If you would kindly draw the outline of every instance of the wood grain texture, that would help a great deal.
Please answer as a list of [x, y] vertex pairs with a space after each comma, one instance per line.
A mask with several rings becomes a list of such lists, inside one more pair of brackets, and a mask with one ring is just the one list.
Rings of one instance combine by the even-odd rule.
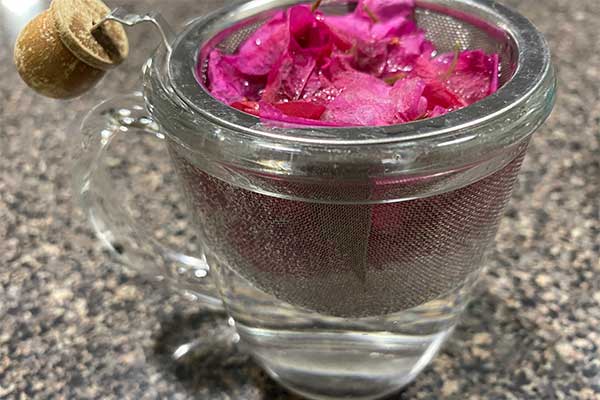
[[33, 90], [47, 97], [64, 99], [78, 96], [90, 89], [104, 76], [104, 71], [91, 66], [85, 63], [78, 58], [64, 45], [54, 27], [54, 19], [51, 11], [45, 11], [33, 19], [20, 34], [17, 40], [14, 52], [14, 62], [21, 77]]
[[102, 26], [102, 36], [111, 42], [111, 46], [102, 45], [91, 31], [92, 27], [111, 11], [101, 0], [54, 0], [51, 5], [50, 10], [54, 14], [55, 28], [61, 40], [68, 49], [80, 59], [91, 66], [101, 69], [109, 69], [119, 64], [127, 57], [129, 50], [127, 36], [123, 27], [119, 23], [112, 21], [105, 22]]

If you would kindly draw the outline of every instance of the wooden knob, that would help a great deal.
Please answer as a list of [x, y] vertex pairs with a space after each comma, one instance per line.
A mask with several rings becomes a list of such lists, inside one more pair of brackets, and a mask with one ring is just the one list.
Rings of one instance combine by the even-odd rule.
[[49, 9], [36, 17], [22, 30], [17, 39], [14, 52], [14, 59], [18, 72], [27, 85], [39, 93], [48, 97], [65, 99], [78, 96], [90, 89], [103, 77], [107, 70], [121, 63], [128, 56], [128, 41], [125, 31], [119, 23], [112, 21], [105, 22], [92, 33], [92, 27], [111, 11], [101, 0], [53, 0]]

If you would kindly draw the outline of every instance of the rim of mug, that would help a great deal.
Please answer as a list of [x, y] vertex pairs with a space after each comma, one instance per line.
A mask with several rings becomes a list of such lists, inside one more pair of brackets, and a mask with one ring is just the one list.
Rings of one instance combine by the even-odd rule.
[[[495, 93], [472, 105], [439, 117], [402, 124], [385, 126], [329, 127], [280, 124], [262, 121], [256, 117], [238, 110], [214, 98], [197, 80], [196, 71], [197, 57], [208, 40], [215, 36], [215, 31], [208, 35], [202, 29], [219, 20], [217, 33], [245, 19], [274, 8], [303, 2], [298, 0], [254, 0], [243, 4], [237, 2], [191, 21], [173, 44], [173, 50], [167, 60], [165, 79], [171, 96], [175, 96], [184, 103], [190, 112], [220, 126], [245, 134], [283, 141], [320, 145], [370, 145], [400, 143], [439, 138], [450, 138], [454, 141], [467, 134], [472, 140], [480, 128], [492, 137], [496, 137], [523, 124], [523, 105], [527, 103], [527, 117], [534, 120], [532, 129], [521, 136], [527, 136], [549, 115], [554, 97], [554, 79], [549, 48], [543, 36], [528, 19], [515, 11], [492, 0], [437, 0], [417, 1], [417, 7], [423, 7], [440, 12], [454, 12], [465, 17], [471, 17], [486, 24], [487, 28], [508, 36], [517, 50], [516, 69], [508, 81]], [[196, 57], [189, 57], [191, 45], [195, 46]], [[500, 127], [494, 122], [503, 121]], [[198, 43], [198, 34], [203, 40]]]

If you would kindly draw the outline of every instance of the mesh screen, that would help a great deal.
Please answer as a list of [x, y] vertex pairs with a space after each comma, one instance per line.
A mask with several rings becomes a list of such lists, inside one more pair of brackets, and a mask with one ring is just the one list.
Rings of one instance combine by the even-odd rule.
[[[183, 182], [195, 217], [202, 232], [212, 259], [227, 265], [259, 288], [291, 304], [334, 316], [351, 317], [380, 315], [403, 310], [428, 302], [461, 285], [469, 275], [480, 268], [485, 251], [493, 240], [499, 220], [512, 190], [522, 159], [522, 155], [494, 174], [466, 187], [447, 193], [417, 200], [383, 204], [326, 204], [283, 199], [257, 193], [231, 185], [206, 174], [171, 148], [174, 164]], [[412, 183], [379, 184], [375, 182], [370, 185], [372, 191], [398, 191], [400, 186]]]

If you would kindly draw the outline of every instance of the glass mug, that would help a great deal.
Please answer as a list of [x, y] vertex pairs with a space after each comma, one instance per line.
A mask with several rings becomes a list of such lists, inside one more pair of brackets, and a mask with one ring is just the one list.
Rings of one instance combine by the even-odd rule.
[[[278, 7], [293, 5], [298, 0], [257, 0], [232, 4], [191, 22], [176, 36], [160, 21], [166, 40], [143, 68], [144, 93], [110, 99], [93, 109], [82, 124], [84, 139], [75, 172], [77, 193], [98, 235], [125, 264], [169, 282], [209, 307], [227, 310], [245, 347], [275, 380], [297, 393], [313, 399], [375, 399], [395, 391], [409, 383], [428, 364], [451, 333], [470, 296], [510, 195], [532, 134], [548, 116], [554, 104], [555, 80], [547, 45], [540, 33], [522, 16], [490, 0], [433, 0], [418, 2], [417, 20], [441, 51], [452, 50], [457, 42], [464, 48], [477, 48], [500, 53], [502, 63], [501, 90], [470, 107], [443, 116], [398, 126], [330, 128], [275, 125], [235, 110], [212, 98], [202, 86], [204, 70], [195, 68], [215, 46], [230, 52]], [[168, 248], [146, 234], [117, 196], [102, 164], [115, 137], [131, 133], [151, 136], [163, 142], [187, 199], [202, 251], [189, 256]], [[349, 3], [324, 3], [324, 12], [335, 12]]]

